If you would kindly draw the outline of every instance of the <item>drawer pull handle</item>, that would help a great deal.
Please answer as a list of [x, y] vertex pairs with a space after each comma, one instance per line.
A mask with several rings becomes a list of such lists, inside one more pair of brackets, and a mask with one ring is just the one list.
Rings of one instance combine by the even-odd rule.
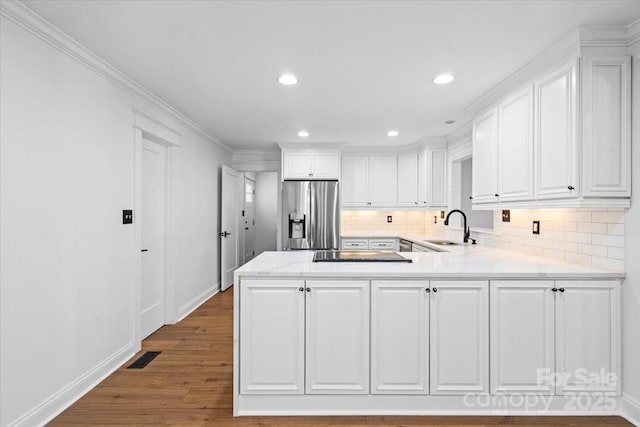
[[558, 290], [558, 289], [554, 287], [553, 289], [552, 287], [552, 291], [554, 292], [557, 292]]
[[434, 294], [435, 293], [439, 290], [438, 289], [434, 287], [433, 290]]
[[559, 291], [562, 293], [566, 292], [565, 291], [565, 289], [563, 288], [559, 288]]

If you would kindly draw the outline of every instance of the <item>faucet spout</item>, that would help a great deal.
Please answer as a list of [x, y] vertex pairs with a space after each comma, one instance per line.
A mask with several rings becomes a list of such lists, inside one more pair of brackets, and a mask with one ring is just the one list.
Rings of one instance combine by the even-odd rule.
[[454, 209], [449, 212], [446, 217], [444, 223], [445, 227], [449, 225], [449, 219], [451, 215], [451, 214], [456, 213], [456, 212], [461, 214], [463, 218], [463, 229], [464, 233], [463, 242], [467, 243], [470, 237], [470, 230], [468, 226], [467, 225], [467, 219], [466, 215], [463, 211], [456, 209]]

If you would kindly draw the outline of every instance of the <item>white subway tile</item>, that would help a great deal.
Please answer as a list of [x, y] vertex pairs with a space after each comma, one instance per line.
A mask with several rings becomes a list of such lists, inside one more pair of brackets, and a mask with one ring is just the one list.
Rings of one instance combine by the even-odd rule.
[[605, 234], [607, 229], [607, 228], [606, 224], [602, 223], [585, 223], [579, 222], [578, 225], [578, 232], [587, 233], [594, 233]]
[[562, 251], [551, 249], [543, 249], [543, 256], [559, 260], [564, 261], [565, 257], [565, 253]]
[[569, 212], [565, 213], [565, 219], [568, 221], [587, 222], [591, 222], [591, 212], [573, 211], [574, 212]]
[[578, 252], [578, 246], [576, 243], [567, 241], [565, 240], [556, 240], [554, 243], [554, 249], [563, 251], [568, 252]]
[[595, 255], [592, 259], [592, 266], [612, 270], [621, 271], [625, 271], [625, 262], [621, 260], [617, 260], [608, 258], [597, 257]]
[[603, 257], [607, 257], [607, 246], [597, 246], [589, 244], [578, 244], [578, 252], [582, 254], [599, 256]]
[[583, 265], [591, 265], [592, 261], [592, 257], [589, 255], [574, 253], [566, 253], [565, 257], [565, 261]]
[[625, 258], [625, 252], [624, 248], [612, 247], [608, 247], [608, 258], [611, 258], [620, 260], [624, 260]]
[[625, 231], [625, 225], [623, 224], [607, 224], [607, 234], [612, 235], [624, 235]]
[[624, 223], [624, 212], [593, 212], [591, 216], [592, 216], [592, 222], [597, 223], [614, 223], [612, 224]]
[[565, 240], [578, 243], [591, 243], [591, 234], [589, 233], [583, 233], [565, 232]]
[[601, 234], [592, 234], [592, 244], [597, 245], [601, 245], [619, 247], [624, 248], [624, 236], [611, 235]]

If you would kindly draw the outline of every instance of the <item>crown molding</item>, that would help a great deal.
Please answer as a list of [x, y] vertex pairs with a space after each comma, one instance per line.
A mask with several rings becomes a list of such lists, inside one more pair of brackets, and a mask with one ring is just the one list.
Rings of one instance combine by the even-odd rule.
[[167, 113], [223, 149], [232, 153], [232, 149], [221, 141], [210, 134], [203, 127], [174, 108], [170, 105], [81, 44], [35, 12], [19, 0], [1, 0], [0, 5], [0, 14], [35, 36], [39, 38], [84, 66], [139, 99]]
[[473, 125], [473, 121], [470, 120], [459, 127], [455, 130], [445, 136], [446, 141], [450, 145], [463, 140], [471, 139], [472, 137]]
[[276, 143], [281, 150], [341, 150], [346, 144], [342, 142], [296, 142], [298, 143], [292, 142], [293, 143], [285, 142], [278, 142]]
[[630, 47], [634, 45], [639, 42], [640, 42], [640, 18], [627, 26], [628, 32], [628, 46]]

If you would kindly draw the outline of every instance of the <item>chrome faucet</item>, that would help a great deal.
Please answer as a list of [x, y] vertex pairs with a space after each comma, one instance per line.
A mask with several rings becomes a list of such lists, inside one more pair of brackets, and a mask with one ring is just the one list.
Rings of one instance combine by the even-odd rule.
[[466, 215], [463, 211], [456, 209], [454, 209], [449, 212], [446, 217], [444, 223], [445, 227], [449, 225], [449, 218], [453, 213], [457, 212], [461, 214], [463, 218], [464, 223], [463, 224], [464, 237], [463, 242], [467, 244], [470, 236], [470, 230], [468, 226], [467, 225], [467, 219]]

